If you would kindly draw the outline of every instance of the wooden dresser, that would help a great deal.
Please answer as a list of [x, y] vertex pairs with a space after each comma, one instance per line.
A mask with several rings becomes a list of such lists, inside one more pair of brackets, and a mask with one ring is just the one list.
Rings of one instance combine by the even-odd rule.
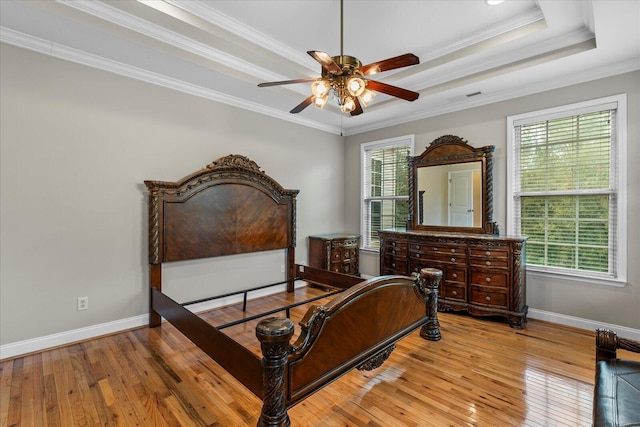
[[328, 234], [309, 236], [309, 248], [308, 263], [310, 267], [319, 268], [341, 273], [356, 275], [360, 275], [359, 268], [359, 249], [360, 235], [336, 233], [337, 234]]
[[380, 275], [396, 274], [407, 275], [426, 267], [438, 268], [443, 271], [443, 279], [439, 288], [438, 305], [440, 311], [466, 311], [473, 315], [494, 315], [506, 317], [511, 327], [521, 329], [526, 321], [527, 310], [526, 299], [526, 272], [525, 247], [526, 237], [509, 237], [486, 234], [435, 232], [419, 230], [407, 231], [384, 230], [379, 232], [381, 244], [380, 249]]

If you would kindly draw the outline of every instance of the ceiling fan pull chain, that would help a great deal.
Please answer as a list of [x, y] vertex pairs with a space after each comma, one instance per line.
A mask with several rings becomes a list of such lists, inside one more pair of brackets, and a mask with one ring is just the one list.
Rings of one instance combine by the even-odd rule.
[[340, 0], [340, 51], [341, 63], [344, 64], [343, 43], [343, 0]]

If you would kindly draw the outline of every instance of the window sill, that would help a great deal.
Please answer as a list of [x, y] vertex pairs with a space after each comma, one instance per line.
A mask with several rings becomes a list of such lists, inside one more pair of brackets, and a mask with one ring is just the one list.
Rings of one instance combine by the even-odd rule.
[[602, 277], [592, 277], [584, 276], [569, 272], [565, 273], [556, 271], [550, 271], [543, 268], [527, 265], [526, 270], [528, 275], [539, 277], [550, 278], [567, 281], [593, 284], [607, 286], [620, 287], [624, 287], [628, 284], [626, 280], [617, 279]]
[[360, 251], [360, 252], [372, 254], [379, 254], [379, 248], [362, 248], [361, 246]]

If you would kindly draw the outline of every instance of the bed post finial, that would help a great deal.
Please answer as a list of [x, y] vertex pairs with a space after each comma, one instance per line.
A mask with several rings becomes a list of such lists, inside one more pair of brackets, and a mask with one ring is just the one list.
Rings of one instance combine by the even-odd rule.
[[284, 379], [287, 360], [290, 350], [290, 340], [294, 331], [294, 324], [290, 319], [272, 317], [261, 320], [256, 327], [256, 335], [260, 342], [263, 355], [262, 362], [263, 368], [263, 407], [257, 425], [259, 427], [271, 427], [290, 426], [290, 420], [286, 410], [285, 387]]
[[438, 308], [438, 287], [443, 274], [441, 270], [433, 268], [423, 268], [417, 278], [423, 288], [427, 293], [426, 308], [428, 321], [422, 327], [420, 333], [421, 337], [433, 341], [437, 341], [441, 339], [440, 327], [437, 314]]

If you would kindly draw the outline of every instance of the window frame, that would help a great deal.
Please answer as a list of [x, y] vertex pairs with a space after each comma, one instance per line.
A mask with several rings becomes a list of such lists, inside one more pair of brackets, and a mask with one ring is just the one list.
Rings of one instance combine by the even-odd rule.
[[517, 233], [515, 197], [516, 180], [519, 174], [515, 171], [519, 161], [515, 157], [519, 152], [516, 146], [516, 126], [523, 124], [532, 123], [579, 115], [594, 111], [601, 107], [612, 109], [616, 108], [615, 121], [615, 144], [611, 150], [612, 187], [616, 196], [616, 218], [613, 218], [614, 226], [615, 240], [608, 248], [614, 250], [616, 270], [613, 277], [606, 277], [600, 273], [545, 266], [527, 265], [527, 272], [538, 276], [614, 286], [625, 286], [627, 282], [627, 179], [626, 171], [627, 127], [626, 94], [620, 94], [602, 98], [510, 116], [507, 117], [507, 191], [507, 234], [513, 234]]
[[365, 216], [367, 202], [372, 199], [387, 200], [406, 200], [408, 204], [409, 195], [405, 196], [396, 196], [366, 197], [365, 190], [365, 185], [367, 181], [367, 177], [365, 177], [365, 156], [367, 152], [385, 147], [392, 148], [402, 146], [409, 146], [409, 156], [414, 156], [415, 135], [411, 134], [380, 140], [363, 143], [361, 144], [360, 163], [360, 231], [362, 236], [360, 249], [364, 251], [379, 252], [379, 248], [368, 244], [370, 239], [367, 237], [368, 229]]

